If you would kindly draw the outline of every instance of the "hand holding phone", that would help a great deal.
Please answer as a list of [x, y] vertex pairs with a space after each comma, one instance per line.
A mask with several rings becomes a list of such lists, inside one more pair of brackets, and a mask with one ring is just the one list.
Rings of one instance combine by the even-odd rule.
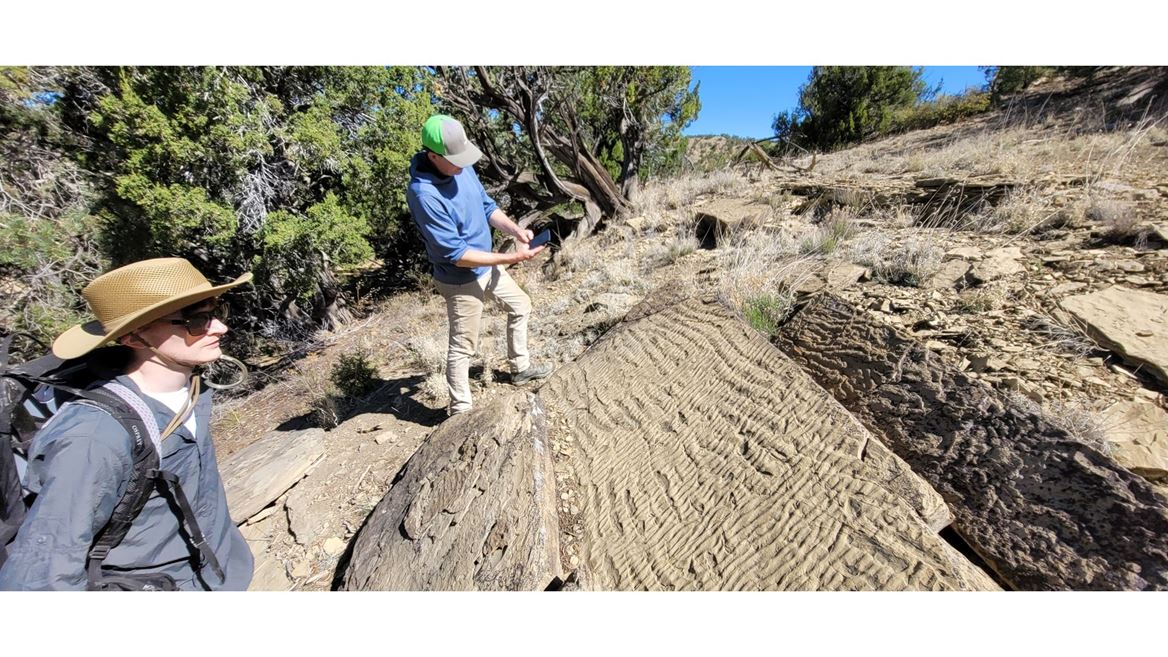
[[533, 249], [547, 243], [551, 238], [550, 229], [545, 229], [533, 238], [528, 244], [529, 248]]

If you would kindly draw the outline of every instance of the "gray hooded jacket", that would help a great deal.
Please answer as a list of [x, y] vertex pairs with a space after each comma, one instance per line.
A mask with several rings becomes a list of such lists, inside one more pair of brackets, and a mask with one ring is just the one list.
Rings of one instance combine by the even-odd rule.
[[[30, 448], [27, 487], [38, 495], [10, 548], [9, 558], [0, 569], [0, 590], [84, 590], [87, 584], [86, 555], [96, 535], [108, 521], [132, 471], [132, 443], [128, 432], [105, 411], [80, 403], [66, 403], [34, 439]], [[209, 430], [212, 392], [208, 389], [199, 396], [195, 409], [197, 436], [182, 425], [163, 440], [159, 468], [177, 475], [201, 529], [223, 569], [226, 579], [221, 582], [211, 569], [196, 570], [198, 557], [180, 531], [180, 519], [160, 493], [154, 492], [120, 544], [105, 558], [104, 567], [126, 574], [161, 573], [172, 576], [181, 590], [245, 590], [251, 581], [254, 563], [252, 553], [230, 516]], [[174, 412], [158, 401], [143, 395], [127, 376], [115, 380], [141, 396], [154, 413], [160, 428], [170, 422]]]

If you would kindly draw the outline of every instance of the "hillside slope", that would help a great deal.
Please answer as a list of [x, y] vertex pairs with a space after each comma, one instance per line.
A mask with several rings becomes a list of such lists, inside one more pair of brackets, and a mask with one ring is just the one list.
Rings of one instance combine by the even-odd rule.
[[[829, 291], [867, 318], [918, 344], [942, 365], [1050, 424], [1072, 440], [1147, 481], [1151, 507], [1163, 510], [1168, 464], [1165, 460], [1165, 386], [1148, 363], [1168, 345], [1167, 321], [1118, 333], [1073, 300], [1116, 288], [1151, 294], [1146, 315], [1155, 318], [1168, 291], [1168, 132], [1159, 100], [1163, 74], [1139, 72], [1124, 84], [1105, 80], [1080, 89], [1037, 89], [1001, 111], [972, 121], [892, 137], [821, 157], [812, 171], [763, 171], [753, 165], [651, 184], [642, 192], [632, 215], [612, 222], [600, 234], [510, 270], [535, 301], [530, 330], [533, 353], [567, 367], [641, 302], [664, 290], [714, 298], [768, 339], [809, 300]], [[440, 297], [426, 291], [396, 297], [366, 320], [326, 339], [332, 344], [259, 392], [220, 404], [215, 433], [224, 460], [273, 429], [305, 427], [331, 414], [330, 448], [315, 469], [244, 529], [265, 568], [255, 588], [329, 589], [347, 564], [347, 546], [392, 482], [394, 475], [442, 418], [445, 317]], [[338, 356], [360, 349], [371, 354], [378, 380], [373, 393], [343, 408], [329, 407], [327, 378]], [[503, 316], [487, 310], [480, 366], [474, 370], [476, 405], [507, 392]], [[295, 536], [289, 521], [309, 507], [314, 515], [312, 536]], [[560, 512], [585, 517], [598, 508], [570, 501]], [[1151, 356], [1135, 360], [1139, 342]]]

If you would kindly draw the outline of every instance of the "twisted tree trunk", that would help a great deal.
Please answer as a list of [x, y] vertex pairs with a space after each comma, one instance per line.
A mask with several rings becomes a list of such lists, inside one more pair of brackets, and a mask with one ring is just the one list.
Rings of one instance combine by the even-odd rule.
[[[549, 75], [543, 68], [512, 67], [503, 70], [501, 80], [484, 67], [464, 68], [439, 68], [438, 72], [443, 84], [437, 89], [440, 97], [460, 112], [486, 160], [485, 170], [494, 178], [501, 181], [506, 192], [526, 200], [536, 209], [545, 209], [572, 199], [585, 206], [585, 217], [573, 234], [584, 237], [594, 231], [605, 218], [618, 216], [628, 210], [629, 202], [622, 189], [591, 152], [576, 126], [575, 109], [567, 106], [558, 108], [569, 128], [561, 131], [544, 120], [542, 104], [549, 94]], [[536, 172], [526, 171], [512, 163], [502, 154], [483, 111], [494, 110], [502, 113], [522, 128], [537, 166]], [[567, 176], [558, 173], [553, 160], [570, 172]]]

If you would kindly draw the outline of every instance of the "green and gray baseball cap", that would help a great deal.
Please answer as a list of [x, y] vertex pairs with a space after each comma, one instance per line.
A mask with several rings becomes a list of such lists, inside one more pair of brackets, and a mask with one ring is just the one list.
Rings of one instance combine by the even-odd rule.
[[463, 127], [460, 122], [449, 116], [443, 115], [434, 115], [425, 122], [422, 131], [422, 143], [424, 147], [442, 156], [455, 166], [460, 167], [466, 167], [472, 165], [480, 159], [482, 155], [481, 151], [468, 140]]

